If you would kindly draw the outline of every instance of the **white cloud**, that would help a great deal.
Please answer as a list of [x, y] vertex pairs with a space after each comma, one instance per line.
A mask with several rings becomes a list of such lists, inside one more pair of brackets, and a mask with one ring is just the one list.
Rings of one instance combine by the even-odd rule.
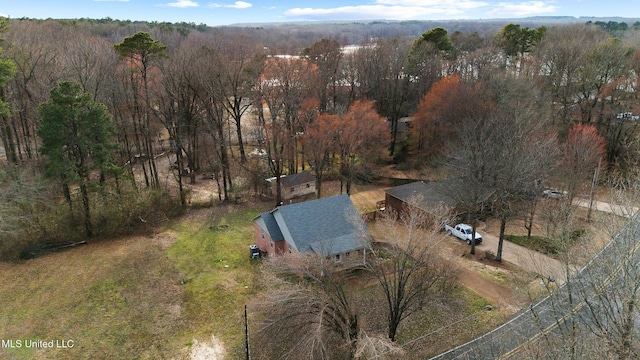
[[193, 7], [197, 7], [200, 5], [199, 4], [193, 1], [189, 0], [176, 0], [178, 1], [172, 3], [168, 3], [167, 6], [171, 7], [182, 8]]
[[294, 8], [286, 11], [285, 15], [293, 17], [314, 18], [334, 18], [357, 19], [381, 19], [406, 20], [423, 18], [429, 16], [441, 18], [465, 18], [470, 16], [465, 14], [465, 10], [471, 10], [489, 6], [486, 2], [470, 0], [376, 0], [375, 4], [369, 5], [347, 6], [332, 8]]
[[240, 9], [249, 8], [253, 6], [251, 5], [253, 4], [242, 1], [238, 1], [233, 4], [234, 5], [230, 5], [227, 7]]
[[489, 16], [497, 17], [514, 16], [512, 17], [533, 16], [543, 14], [552, 14], [560, 8], [555, 5], [556, 0], [538, 0], [518, 2], [503, 2], [496, 4], [487, 0], [376, 0], [369, 5], [346, 6], [331, 8], [293, 8], [284, 12], [285, 16], [291, 17], [313, 19], [375, 19], [406, 20], [430, 18], [435, 19], [453, 19], [476, 18], [482, 13]]
[[242, 1], [237, 1], [233, 4], [223, 4], [213, 3], [209, 5], [209, 7], [214, 8], [218, 8], [223, 7], [227, 8], [244, 9], [249, 8], [253, 6], [251, 3], [249, 3]]
[[496, 8], [488, 12], [487, 14], [498, 15], [527, 16], [548, 13], [552, 13], [556, 11], [558, 7], [547, 3], [543, 1], [531, 1], [529, 2], [515, 3], [507, 2], [499, 3]]
[[376, 0], [375, 3], [382, 5], [400, 6], [409, 7], [425, 7], [448, 8], [464, 8], [466, 9], [473, 8], [489, 5], [485, 2], [469, 0]]

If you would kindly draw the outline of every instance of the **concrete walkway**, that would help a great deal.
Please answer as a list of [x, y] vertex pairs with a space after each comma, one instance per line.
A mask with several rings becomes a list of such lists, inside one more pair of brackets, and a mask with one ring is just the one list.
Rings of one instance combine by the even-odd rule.
[[[607, 202], [597, 201], [593, 201], [593, 210], [606, 212], [625, 217], [630, 217], [638, 211], [638, 207], [629, 206], [623, 205], [612, 204]], [[573, 205], [589, 208], [589, 199], [583, 199], [577, 198], [573, 200]]]

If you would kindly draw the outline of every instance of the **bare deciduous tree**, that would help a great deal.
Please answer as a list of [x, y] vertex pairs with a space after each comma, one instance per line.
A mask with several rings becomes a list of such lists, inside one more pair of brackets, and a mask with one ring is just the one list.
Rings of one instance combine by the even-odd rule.
[[20, 248], [39, 235], [42, 231], [47, 232], [47, 227], [39, 221], [51, 208], [55, 203], [50, 184], [46, 183], [42, 177], [34, 174], [34, 169], [27, 167], [19, 167], [12, 165], [5, 165], [0, 170], [0, 201], [3, 205], [0, 209], [0, 248], [1, 258], [14, 260], [18, 258]]
[[297, 154], [298, 134], [305, 131], [300, 126], [307, 122], [300, 119], [302, 104], [311, 97], [311, 87], [315, 82], [316, 72], [306, 60], [272, 57], [265, 62], [262, 75], [255, 89], [256, 102], [254, 101], [264, 146], [266, 150], [269, 169], [276, 182], [276, 207], [282, 201], [281, 184], [281, 178], [285, 173], [286, 169], [290, 175], [297, 172], [298, 158]]
[[169, 152], [175, 155], [175, 162], [169, 164], [170, 169], [177, 170], [174, 174], [178, 184], [180, 199], [182, 206], [186, 206], [186, 198], [182, 179], [183, 175], [190, 174], [195, 180], [195, 170], [199, 169], [198, 163], [199, 137], [200, 130], [203, 124], [198, 99], [198, 85], [200, 77], [197, 73], [196, 60], [196, 54], [191, 49], [196, 44], [181, 44], [171, 56], [163, 61], [160, 66], [163, 76], [155, 94], [159, 106], [153, 109], [155, 115], [164, 126], [169, 136]]
[[581, 24], [575, 24], [559, 27], [550, 27], [534, 53], [540, 60], [542, 66], [547, 69], [544, 76], [539, 77], [543, 89], [547, 91], [553, 102], [559, 105], [553, 120], [560, 120], [560, 124], [569, 124], [571, 120], [571, 115], [574, 99], [579, 91], [579, 69], [585, 61], [586, 54], [595, 44], [607, 35], [599, 29]]
[[409, 201], [408, 211], [397, 214], [390, 210], [375, 222], [375, 228], [379, 235], [372, 247], [373, 255], [369, 257], [367, 268], [376, 276], [385, 296], [388, 313], [388, 338], [393, 341], [403, 320], [419, 309], [427, 302], [447, 296], [456, 279], [457, 273], [451, 264], [438, 256], [435, 249], [438, 245], [437, 233], [448, 217], [448, 209], [433, 209], [428, 213], [418, 209], [417, 204], [421, 202], [417, 197]]
[[279, 347], [271, 349], [265, 348], [257, 350], [261, 357], [271, 358], [284, 356], [288, 358], [323, 359], [352, 359], [355, 354], [359, 332], [358, 315], [346, 287], [345, 278], [346, 273], [341, 268], [335, 268], [330, 260], [318, 255], [296, 253], [272, 258], [265, 262], [263, 270], [265, 285], [268, 289], [266, 295], [254, 304], [261, 322], [258, 337], [272, 338], [276, 335], [281, 343]]
[[[492, 143], [494, 129], [493, 124], [495, 119], [487, 115], [469, 117], [457, 130], [457, 138], [461, 139], [458, 147], [449, 155], [450, 159], [448, 165], [451, 170], [450, 175], [450, 186], [445, 190], [456, 203], [458, 207], [466, 213], [473, 229], [472, 233], [474, 238], [479, 217], [484, 213], [494, 194], [495, 189], [492, 188], [492, 183], [497, 172], [495, 159], [501, 159], [500, 148]], [[475, 254], [475, 238], [471, 242], [470, 254]]]
[[640, 328], [638, 324], [640, 277], [637, 267], [637, 235], [639, 226], [637, 208], [628, 205], [637, 203], [637, 189], [626, 187], [609, 193], [609, 202], [616, 204], [628, 204], [612, 207], [612, 214], [603, 213], [591, 231], [581, 237], [579, 245], [572, 242], [568, 235], [577, 217], [570, 211], [568, 217], [558, 219], [556, 239], [562, 244], [564, 255], [562, 259], [565, 266], [566, 280], [565, 286], [558, 291], [549, 286], [549, 307], [546, 311], [557, 319], [554, 331], [542, 329], [543, 334], [535, 345], [523, 347], [529, 357], [533, 348], [537, 348], [535, 359], [567, 359], [600, 358], [621, 359], [636, 359], [640, 354]]
[[335, 113], [337, 102], [337, 88], [340, 81], [338, 77], [338, 72], [343, 55], [340, 48], [340, 44], [334, 40], [322, 39], [311, 46], [308, 50], [308, 57], [310, 61], [318, 67], [318, 74], [319, 85], [317, 88], [320, 110], [322, 112], [330, 112]]

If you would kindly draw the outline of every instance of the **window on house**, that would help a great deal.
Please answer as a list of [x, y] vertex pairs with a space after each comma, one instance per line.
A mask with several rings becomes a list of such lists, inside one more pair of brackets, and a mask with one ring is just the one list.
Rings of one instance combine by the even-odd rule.
[[342, 261], [342, 257], [341, 254], [336, 254], [338, 255], [335, 255], [334, 260], [337, 264], [338, 263]]
[[290, 254], [292, 253], [291, 248], [288, 249], [288, 250], [289, 255]]
[[270, 241], [270, 247], [273, 248], [273, 241]]
[[289, 189], [291, 190], [289, 191], [293, 193], [295, 189], [295, 188], [291, 187], [293, 188]]
[[310, 184], [308, 182], [306, 185], [307, 188], [310, 188]]

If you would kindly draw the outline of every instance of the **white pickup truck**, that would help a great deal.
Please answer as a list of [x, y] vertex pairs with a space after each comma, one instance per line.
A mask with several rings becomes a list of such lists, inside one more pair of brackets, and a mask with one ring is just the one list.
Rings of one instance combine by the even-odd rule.
[[[448, 226], [450, 225], [445, 225], [445, 231], [457, 237], [462, 240], [466, 241], [466, 243], [470, 245], [472, 241], [473, 230], [471, 226], [466, 224], [461, 223], [454, 227]], [[476, 244], [480, 244], [482, 241], [482, 236], [476, 232], [475, 235], [475, 240]]]

